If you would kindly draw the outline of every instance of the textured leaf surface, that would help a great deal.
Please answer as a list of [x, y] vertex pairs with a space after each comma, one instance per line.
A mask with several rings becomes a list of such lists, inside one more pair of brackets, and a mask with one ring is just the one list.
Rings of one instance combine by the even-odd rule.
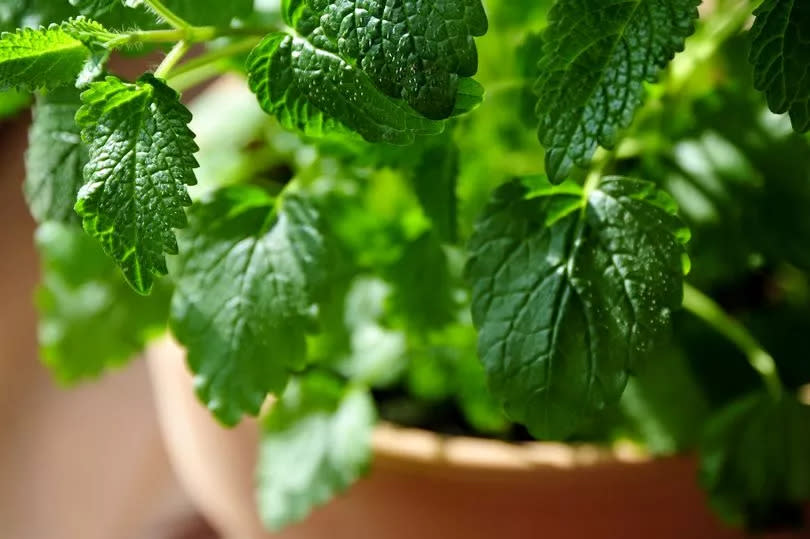
[[787, 395], [779, 402], [764, 394], [755, 394], [734, 402], [713, 417], [707, 426], [701, 452], [700, 475], [701, 483], [708, 490], [711, 504], [720, 515], [730, 522], [757, 528], [767, 525], [774, 511], [783, 511], [786, 504], [802, 504], [810, 499], [810, 406], [803, 405]]
[[810, 4], [803, 0], [767, 0], [755, 11], [756, 19], [751, 31], [753, 36], [750, 60], [754, 67], [754, 82], [757, 89], [765, 92], [771, 110], [777, 113], [789, 112], [795, 131], [802, 132], [810, 131]]
[[650, 349], [669, 320], [671, 310], [681, 306], [685, 232], [670, 199], [646, 182], [609, 176], [590, 194], [584, 207], [578, 186], [567, 184], [556, 187], [540, 183], [532, 190], [515, 182], [501, 188], [478, 225], [471, 241], [468, 274], [473, 286], [473, 319], [479, 330], [479, 354], [487, 370], [491, 387], [513, 419], [523, 423], [539, 438], [563, 438], [575, 432], [581, 421], [608, 403], [616, 402], [623, 392], [629, 372]]
[[275, 404], [266, 420], [260, 448], [260, 460], [258, 468], [259, 507], [263, 519], [273, 531], [305, 518], [313, 508], [324, 503], [356, 481], [367, 469], [371, 456], [371, 435], [376, 418], [372, 397], [365, 390], [354, 388], [345, 389], [332, 379], [314, 375], [292, 382], [280, 401]]
[[81, 104], [78, 90], [71, 87], [65, 87], [47, 95], [38, 97], [33, 112], [33, 122], [29, 132], [29, 147], [26, 157], [26, 176], [24, 190], [31, 213], [38, 222], [50, 220], [64, 222], [75, 218], [74, 206], [79, 189], [83, 183], [83, 169], [88, 160], [87, 150], [81, 140], [80, 130], [73, 119]]
[[39, 335], [42, 359], [60, 382], [69, 383], [98, 375], [107, 369], [123, 365], [141, 351], [149, 339], [164, 331], [168, 315], [169, 294], [164, 287], [159, 287], [151, 297], [138, 296], [121, 278], [117, 269], [94, 239], [90, 238], [75, 224], [48, 222], [39, 227], [36, 238], [43, 265], [42, 282], [37, 292], [37, 304], [40, 312]]
[[276, 201], [257, 188], [233, 187], [217, 192], [210, 200], [193, 208], [190, 213], [190, 229], [180, 235], [181, 255], [172, 273], [176, 286], [171, 319], [172, 328], [179, 340], [187, 347], [189, 364], [196, 377], [196, 388], [200, 398], [223, 423], [236, 424], [243, 414], [257, 414], [268, 393], [281, 391], [287, 382], [289, 370], [297, 368], [305, 361], [305, 338], [310, 310], [325, 270], [326, 246], [320, 231], [319, 215], [305, 199], [293, 195], [285, 196], [280, 210], [276, 211]]
[[151, 75], [145, 75], [134, 84], [125, 83], [113, 77], [91, 85], [82, 95], [83, 105], [75, 119], [82, 129], [82, 137], [89, 150], [90, 159], [84, 170], [86, 183], [79, 192], [76, 210], [82, 218], [85, 231], [99, 239], [104, 249], [117, 263], [132, 286], [140, 293], [149, 293], [155, 276], [166, 274], [165, 254], [177, 254], [177, 243], [173, 229], [186, 226], [184, 207], [192, 203], [185, 186], [196, 183], [193, 171], [197, 164], [193, 154], [197, 151], [193, 133], [186, 127], [192, 116], [179, 101], [177, 93]]
[[443, 124], [423, 118], [411, 110], [403, 103], [389, 99], [377, 90], [367, 75], [335, 54], [319, 49], [307, 40], [281, 33], [269, 35], [253, 52], [248, 61], [251, 90], [256, 94], [263, 109], [275, 115], [285, 128], [302, 130], [306, 135], [321, 136], [333, 132], [346, 132], [355, 131], [369, 141], [408, 144], [419, 134], [433, 134], [441, 131]]
[[284, 126], [296, 127], [314, 135], [349, 128], [371, 141], [409, 143], [416, 134], [440, 132], [441, 124], [430, 120], [441, 120], [474, 107], [480, 100], [480, 86], [465, 83], [477, 70], [477, 53], [473, 37], [486, 33], [487, 21], [480, 0], [447, 0], [440, 2], [413, 0], [382, 1], [378, 0], [292, 0], [285, 3], [284, 15], [288, 24], [296, 30], [299, 37], [283, 34], [270, 35], [256, 50], [249, 61], [251, 85], [265, 110], [278, 116]]
[[0, 90], [14, 87], [30, 90], [42, 88], [52, 88], [65, 84], [72, 84], [83, 67], [90, 53], [83, 43], [56, 26], [52, 26], [45, 30], [22, 29], [12, 33], [3, 33], [0, 37]]
[[559, 0], [549, 13], [549, 26], [544, 35], [545, 44], [536, 91], [539, 97], [537, 112], [540, 119], [539, 137], [546, 150], [546, 171], [552, 181], [556, 183], [566, 178], [574, 164], [585, 169], [598, 145], [610, 148], [614, 145], [618, 131], [628, 126], [643, 99], [645, 81], [655, 81], [659, 72], [677, 52], [683, 49], [685, 38], [693, 32], [699, 0]]

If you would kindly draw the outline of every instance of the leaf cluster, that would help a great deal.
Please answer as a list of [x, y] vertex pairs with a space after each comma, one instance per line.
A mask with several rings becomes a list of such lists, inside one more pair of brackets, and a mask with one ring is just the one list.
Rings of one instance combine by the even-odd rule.
[[[377, 418], [451, 433], [605, 443], [628, 438], [656, 455], [700, 448], [702, 481], [721, 516], [754, 529], [774, 525], [809, 498], [807, 408], [796, 395], [810, 377], [801, 336], [810, 314], [810, 72], [810, 4], [798, 0], [729, 0], [700, 13], [697, 0], [578, 0], [489, 2], [478, 0], [287, 0], [267, 3], [176, 0], [11, 0], [0, 8], [0, 117], [34, 100], [24, 191], [38, 228], [44, 275], [38, 296], [42, 357], [61, 381], [73, 382], [121, 365], [167, 327], [186, 349], [197, 396], [228, 427], [262, 412], [269, 395], [278, 399], [264, 414], [259, 475], [259, 504], [268, 527], [277, 529], [296, 521], [356, 481], [370, 466], [372, 430]], [[112, 74], [111, 55], [165, 49], [160, 66], [133, 80]], [[188, 108], [181, 91], [229, 71], [242, 84], [219, 84]]]

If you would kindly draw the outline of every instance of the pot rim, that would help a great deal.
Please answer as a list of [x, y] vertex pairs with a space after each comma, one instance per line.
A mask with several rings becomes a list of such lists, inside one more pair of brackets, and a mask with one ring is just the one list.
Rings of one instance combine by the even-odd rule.
[[609, 447], [592, 444], [568, 444], [560, 442], [508, 442], [492, 439], [444, 435], [423, 429], [403, 427], [381, 421], [374, 430], [372, 440], [375, 458], [394, 463], [433, 467], [501, 471], [525, 471], [545, 469], [567, 470], [607, 464], [643, 464], [656, 459], [632, 442], [618, 442]]

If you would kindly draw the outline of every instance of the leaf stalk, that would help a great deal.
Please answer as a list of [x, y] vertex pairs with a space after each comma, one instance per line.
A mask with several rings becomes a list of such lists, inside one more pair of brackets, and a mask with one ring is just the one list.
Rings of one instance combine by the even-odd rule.
[[699, 290], [688, 284], [684, 284], [684, 292], [683, 307], [733, 343], [746, 357], [750, 365], [760, 376], [770, 395], [776, 400], [780, 399], [784, 390], [774, 359], [739, 321], [731, 317], [719, 304]]

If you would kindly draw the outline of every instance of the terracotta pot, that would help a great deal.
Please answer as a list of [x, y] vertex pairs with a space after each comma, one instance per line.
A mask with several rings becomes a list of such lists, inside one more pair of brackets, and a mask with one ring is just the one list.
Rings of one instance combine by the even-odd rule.
[[[691, 455], [660, 459], [646, 459], [628, 450], [544, 443], [518, 445], [468, 438], [444, 438], [429, 432], [382, 425], [374, 432], [375, 461], [370, 475], [330, 504], [315, 511], [308, 520], [271, 537], [287, 539], [438, 539], [459, 538], [470, 539], [547, 537], [557, 539], [654, 539], [718, 539], [743, 537], [741, 532], [724, 528], [707, 509], [705, 497], [696, 483], [696, 461]], [[231, 539], [249, 539], [270, 536], [261, 532], [253, 506], [251, 465], [255, 460], [256, 425], [252, 422], [238, 431], [227, 431], [217, 426], [204, 408], [193, 401], [190, 376], [186, 373], [182, 351], [168, 339], [149, 351], [150, 364], [169, 441], [181, 477], [189, 485], [203, 512]], [[803, 537], [797, 534], [780, 537]]]

